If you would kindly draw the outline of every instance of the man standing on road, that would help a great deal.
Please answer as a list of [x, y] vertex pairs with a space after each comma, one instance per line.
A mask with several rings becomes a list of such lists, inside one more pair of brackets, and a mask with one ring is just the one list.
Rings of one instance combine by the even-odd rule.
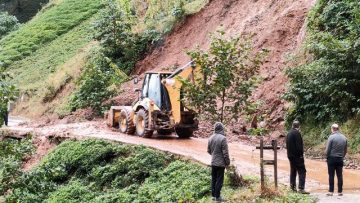
[[328, 196], [332, 196], [334, 191], [334, 181], [335, 171], [337, 176], [338, 184], [338, 195], [342, 197], [343, 177], [343, 161], [345, 156], [347, 152], [347, 140], [345, 136], [339, 132], [339, 128], [338, 124], [332, 124], [331, 129], [332, 133], [328, 139], [325, 154], [326, 152], [327, 163], [328, 167], [329, 183], [329, 191]]
[[296, 191], [296, 176], [298, 173], [299, 183], [298, 187], [299, 191], [297, 192], [304, 194], [310, 194], [304, 190], [305, 188], [306, 171], [304, 161], [303, 139], [299, 130], [300, 126], [300, 122], [296, 120], [292, 123], [292, 128], [287, 135], [286, 142], [287, 153], [290, 164], [290, 186], [293, 191]]
[[216, 122], [214, 128], [214, 134], [210, 138], [208, 142], [208, 147], [207, 151], [212, 157], [211, 163], [212, 169], [212, 181], [211, 185], [213, 201], [214, 200], [218, 202], [224, 201], [220, 195], [221, 189], [223, 185], [225, 167], [229, 166], [230, 162], [230, 158], [229, 157], [227, 141], [225, 135], [225, 129], [223, 124], [219, 122]]
[[[8, 103], [6, 107], [7, 108], [2, 109], [4, 110], [3, 115], [2, 115], [5, 126], [8, 126], [8, 116], [10, 108], [10, 103]], [[0, 112], [1, 114], [1, 110]], [[1, 124], [0, 126], [1, 128]]]

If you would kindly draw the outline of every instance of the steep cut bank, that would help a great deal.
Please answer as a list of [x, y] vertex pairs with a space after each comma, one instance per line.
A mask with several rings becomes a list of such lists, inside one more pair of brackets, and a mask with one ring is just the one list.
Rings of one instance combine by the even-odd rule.
[[[269, 56], [261, 69], [261, 75], [264, 80], [254, 94], [254, 100], [260, 99], [264, 101], [263, 111], [267, 114], [268, 123], [276, 130], [282, 130], [284, 126], [285, 101], [280, 98], [284, 92], [287, 79], [284, 75], [284, 70], [286, 67], [286, 55], [292, 53], [300, 46], [303, 41], [305, 33], [305, 20], [309, 10], [315, 2], [315, 0], [292, 0], [288, 1], [282, 0], [278, 1], [270, 0], [257, 1], [233, 0], [213, 0], [204, 8], [200, 12], [189, 17], [168, 36], [165, 38], [163, 46], [158, 47], [143, 60], [137, 64], [136, 74], [141, 74], [149, 70], [160, 70], [167, 67], [173, 66], [174, 64], [183, 65], [190, 60], [186, 53], [187, 50], [193, 49], [197, 46], [206, 50], [209, 46], [209, 35], [220, 28], [224, 30], [228, 36], [237, 35], [254, 34], [253, 38], [256, 49], [266, 48], [270, 50]], [[280, 132], [275, 131], [278, 135]]]

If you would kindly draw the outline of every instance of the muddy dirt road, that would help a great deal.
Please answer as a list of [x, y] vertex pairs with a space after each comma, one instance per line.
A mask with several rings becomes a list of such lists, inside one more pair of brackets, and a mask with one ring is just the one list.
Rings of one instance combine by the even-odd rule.
[[[7, 129], [22, 133], [31, 132], [44, 136], [59, 136], [63, 137], [94, 138], [104, 139], [133, 144], [140, 144], [187, 157], [206, 164], [210, 164], [210, 155], [206, 153], [207, 145], [207, 139], [198, 138], [184, 139], [179, 139], [174, 136], [162, 137], [156, 137], [149, 139], [142, 138], [135, 136], [125, 135], [108, 128], [104, 122], [98, 121], [67, 124], [61, 124], [39, 127], [29, 127], [25, 125], [18, 125], [15, 123]], [[259, 175], [259, 151], [253, 146], [246, 145], [242, 143], [229, 143], [230, 156], [233, 162], [237, 167], [241, 174], [246, 174]], [[326, 162], [322, 161], [312, 160], [306, 159], [307, 175], [307, 182], [306, 189], [312, 192], [325, 193], [327, 189], [328, 179]], [[355, 194], [360, 192], [360, 171], [356, 170], [344, 169], [344, 193], [351, 193]], [[284, 184], [288, 184], [288, 176], [289, 166], [285, 149], [281, 149], [278, 154], [279, 182]], [[271, 159], [273, 155], [271, 150], [265, 153], [265, 159]], [[272, 180], [272, 169], [269, 165], [265, 170]]]

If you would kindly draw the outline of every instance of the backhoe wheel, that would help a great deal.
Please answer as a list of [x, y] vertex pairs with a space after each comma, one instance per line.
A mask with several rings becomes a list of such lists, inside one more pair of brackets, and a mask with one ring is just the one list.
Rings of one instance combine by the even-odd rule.
[[128, 134], [134, 134], [135, 131], [135, 127], [133, 122], [130, 116], [130, 114], [129, 112], [125, 110], [121, 110], [119, 120], [119, 126], [120, 132]]
[[170, 129], [158, 129], [157, 132], [159, 135], [170, 135], [172, 132], [172, 130]]
[[153, 130], [148, 130], [149, 120], [149, 116], [148, 112], [143, 109], [141, 109], [137, 112], [136, 121], [136, 133], [138, 136], [148, 138], [152, 136], [153, 132]]
[[192, 136], [193, 136], [193, 129], [189, 128], [175, 127], [175, 131], [179, 138], [188, 138]]

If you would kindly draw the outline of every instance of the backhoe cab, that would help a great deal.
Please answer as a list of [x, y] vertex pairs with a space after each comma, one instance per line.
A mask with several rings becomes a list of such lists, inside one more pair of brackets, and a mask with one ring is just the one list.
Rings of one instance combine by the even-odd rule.
[[[181, 101], [181, 83], [178, 78], [191, 79], [195, 73], [196, 68], [191, 62], [185, 66], [177, 70], [173, 73], [169, 72], [146, 72], [143, 82], [142, 89], [135, 89], [139, 94], [138, 100], [133, 103], [133, 106], [112, 106], [108, 115], [108, 124], [114, 127], [118, 127], [122, 133], [132, 134], [136, 133], [138, 136], [145, 137], [151, 137], [155, 130], [162, 135], [171, 134], [174, 130], [180, 138], [187, 138], [193, 136], [193, 131], [198, 128], [198, 122], [195, 118], [195, 113], [184, 106]], [[133, 82], [137, 83], [138, 79], [136, 77]]]

